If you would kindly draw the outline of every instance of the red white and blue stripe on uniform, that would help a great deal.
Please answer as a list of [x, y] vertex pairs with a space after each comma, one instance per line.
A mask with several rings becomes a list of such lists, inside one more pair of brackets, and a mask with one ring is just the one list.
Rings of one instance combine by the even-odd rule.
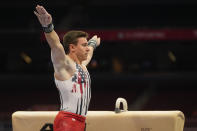
[[64, 81], [60, 81], [55, 79], [55, 82], [58, 90], [59, 90], [61, 105], [60, 110], [61, 110], [74, 113], [79, 115], [86, 116], [88, 109], [91, 97], [91, 86], [90, 88], [91, 82], [90, 76], [88, 72], [89, 71], [84, 71], [77, 63], [76, 65], [76, 71], [73, 76], [69, 79]]

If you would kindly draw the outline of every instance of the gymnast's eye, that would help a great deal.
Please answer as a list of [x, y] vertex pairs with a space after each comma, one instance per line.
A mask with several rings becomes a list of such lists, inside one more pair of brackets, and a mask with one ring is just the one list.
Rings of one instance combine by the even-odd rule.
[[83, 43], [82, 46], [86, 47], [87, 45], [88, 47], [88, 43]]

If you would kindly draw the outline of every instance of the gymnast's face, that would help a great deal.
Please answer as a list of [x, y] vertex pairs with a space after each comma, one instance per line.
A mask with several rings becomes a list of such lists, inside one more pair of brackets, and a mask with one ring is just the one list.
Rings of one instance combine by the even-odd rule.
[[76, 45], [75, 46], [75, 53], [79, 60], [82, 61], [86, 60], [89, 52], [90, 51], [87, 40], [85, 37], [81, 37], [77, 39], [79, 40], [78, 41]]

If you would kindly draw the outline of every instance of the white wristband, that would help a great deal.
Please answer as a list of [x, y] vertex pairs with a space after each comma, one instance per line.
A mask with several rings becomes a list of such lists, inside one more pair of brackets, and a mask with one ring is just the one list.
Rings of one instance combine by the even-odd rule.
[[95, 50], [97, 46], [97, 41], [95, 39], [91, 39], [88, 41], [88, 45], [93, 47]]

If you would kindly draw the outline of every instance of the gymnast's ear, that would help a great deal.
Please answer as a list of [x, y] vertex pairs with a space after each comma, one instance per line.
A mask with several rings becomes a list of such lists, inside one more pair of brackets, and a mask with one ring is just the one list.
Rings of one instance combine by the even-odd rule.
[[74, 44], [69, 44], [69, 51], [71, 52], [75, 52], [76, 48], [76, 45]]

